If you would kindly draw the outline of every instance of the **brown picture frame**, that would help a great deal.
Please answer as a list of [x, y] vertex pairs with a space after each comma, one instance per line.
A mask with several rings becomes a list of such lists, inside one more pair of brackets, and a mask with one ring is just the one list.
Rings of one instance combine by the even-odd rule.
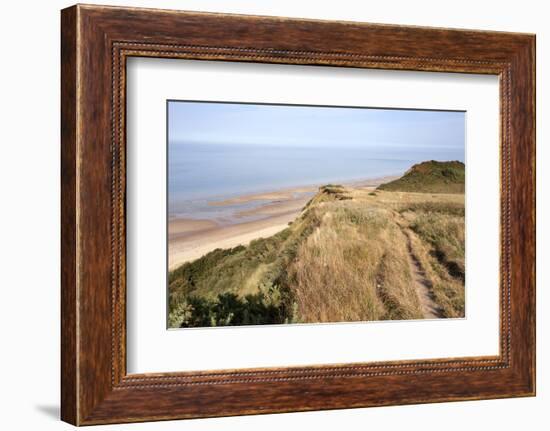
[[[360, 407], [527, 396], [535, 395], [535, 35], [526, 34], [414, 27], [128, 8], [78, 5], [61, 11], [61, 107], [62, 231], [61, 420], [80, 425]], [[277, 368], [128, 375], [126, 371], [125, 284], [125, 66], [128, 56], [137, 56], [405, 70], [492, 74], [500, 76], [501, 178], [500, 354], [496, 356]]]

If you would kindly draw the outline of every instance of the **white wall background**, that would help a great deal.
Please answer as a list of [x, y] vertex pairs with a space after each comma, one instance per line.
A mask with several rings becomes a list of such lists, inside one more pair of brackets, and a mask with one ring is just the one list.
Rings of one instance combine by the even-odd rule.
[[[69, 425], [58, 421], [59, 401], [59, 185], [59, 10], [72, 3], [58, 0], [36, 1], [4, 2], [0, 19], [2, 62], [0, 67], [0, 286], [2, 295], [0, 310], [2, 349], [0, 356], [0, 427], [7, 430], [29, 429], [52, 430], [70, 429]], [[361, 21], [385, 23], [528, 32], [537, 33], [537, 58], [538, 222], [538, 397], [532, 398], [272, 415], [98, 427], [94, 429], [172, 430], [347, 429], [461, 430], [488, 427], [501, 430], [544, 429], [550, 424], [549, 319], [545, 313], [550, 307], [550, 296], [544, 292], [550, 273], [544, 265], [550, 258], [550, 230], [543, 220], [550, 220], [550, 170], [541, 168], [550, 164], [550, 151], [547, 144], [550, 127], [545, 119], [550, 118], [550, 30], [545, 2], [536, 0], [510, 1], [492, 1], [464, 0], [457, 2], [427, 1], [401, 1], [367, 2], [347, 0], [332, 1], [278, 0], [248, 1], [240, 0], [148, 0], [112, 1], [102, 0], [106, 4]]]

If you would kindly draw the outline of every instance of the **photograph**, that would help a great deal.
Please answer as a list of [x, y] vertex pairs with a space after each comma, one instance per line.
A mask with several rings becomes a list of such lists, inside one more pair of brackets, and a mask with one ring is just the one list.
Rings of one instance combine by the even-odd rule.
[[448, 318], [465, 318], [465, 111], [452, 111], [168, 100], [167, 105], [167, 228], [168, 328], [178, 328], [278, 324], [302, 324]]

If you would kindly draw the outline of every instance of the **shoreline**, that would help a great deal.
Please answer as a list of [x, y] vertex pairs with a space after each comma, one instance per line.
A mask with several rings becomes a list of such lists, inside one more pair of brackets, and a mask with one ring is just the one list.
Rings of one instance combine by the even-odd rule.
[[400, 178], [405, 172], [400, 173], [390, 174], [384, 176], [368, 177], [353, 179], [342, 181], [338, 181], [315, 183], [295, 186], [291, 186], [275, 189], [269, 189], [252, 192], [245, 192], [241, 194], [232, 194], [225, 198], [219, 198], [209, 203], [210, 206], [225, 206], [251, 202], [257, 200], [268, 200], [286, 198], [298, 193], [316, 192], [322, 186], [331, 183], [354, 187], [376, 187], [381, 184], [387, 182]]
[[[244, 194], [219, 201], [211, 202], [210, 205], [222, 207], [249, 203], [256, 201], [266, 201], [265, 204], [253, 208], [237, 210], [233, 217], [234, 223], [225, 224], [208, 219], [174, 218], [168, 220], [168, 267], [170, 271], [187, 262], [192, 261], [218, 248], [225, 249], [231, 248], [241, 245], [248, 245], [252, 240], [272, 236], [286, 228], [290, 222], [294, 221], [306, 204], [318, 190], [320, 185], [313, 186], [301, 186], [266, 192]], [[368, 189], [377, 187], [380, 183], [391, 181], [399, 176], [387, 176], [375, 178], [365, 179], [340, 183], [345, 186]], [[256, 220], [239, 221], [251, 217]]]

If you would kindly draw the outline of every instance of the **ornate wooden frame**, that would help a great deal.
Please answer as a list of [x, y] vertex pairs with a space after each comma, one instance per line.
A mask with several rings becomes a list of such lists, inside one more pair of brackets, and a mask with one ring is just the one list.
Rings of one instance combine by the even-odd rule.
[[[535, 395], [535, 35], [261, 17], [79, 5], [62, 10], [61, 44], [62, 48], [62, 151], [62, 378], [61, 419], [76, 425], [373, 406]], [[501, 346], [499, 356], [319, 366], [127, 375], [125, 364], [125, 66], [127, 57], [136, 56], [389, 69], [493, 74], [500, 76], [501, 136]]]

